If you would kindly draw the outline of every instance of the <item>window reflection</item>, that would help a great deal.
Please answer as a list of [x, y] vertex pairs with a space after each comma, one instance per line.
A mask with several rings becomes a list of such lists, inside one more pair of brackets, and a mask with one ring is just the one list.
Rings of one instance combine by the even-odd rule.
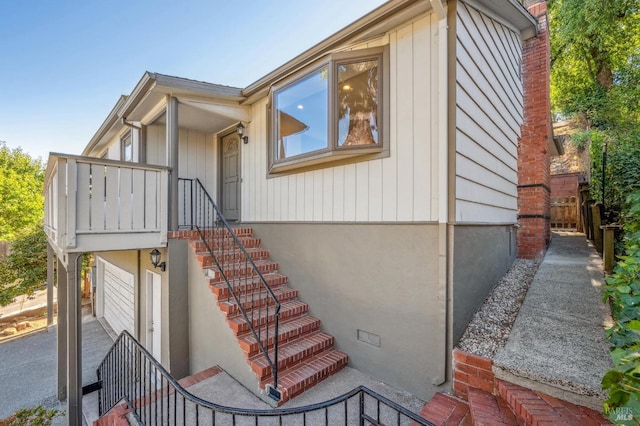
[[278, 143], [276, 155], [277, 160], [328, 148], [328, 71], [325, 67], [277, 93], [275, 97]]
[[378, 96], [379, 90], [378, 67], [378, 60], [369, 60], [365, 61], [338, 65], [338, 146], [370, 145], [379, 143], [378, 126]]

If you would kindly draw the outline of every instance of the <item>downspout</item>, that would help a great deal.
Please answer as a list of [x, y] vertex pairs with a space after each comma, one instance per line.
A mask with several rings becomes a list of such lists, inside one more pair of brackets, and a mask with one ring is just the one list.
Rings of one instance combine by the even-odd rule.
[[449, 318], [450, 276], [449, 266], [450, 262], [448, 221], [449, 217], [449, 172], [448, 161], [449, 157], [448, 128], [448, 92], [449, 88], [448, 71], [448, 32], [447, 11], [441, 0], [429, 0], [433, 10], [438, 20], [437, 37], [437, 51], [438, 55], [437, 68], [437, 105], [435, 121], [437, 131], [438, 185], [437, 189], [438, 221], [438, 294], [439, 316], [441, 323], [439, 329], [443, 330], [441, 343], [444, 349], [440, 359], [441, 370], [439, 374], [431, 379], [433, 385], [441, 385], [447, 381], [450, 352], [449, 347], [450, 322]]

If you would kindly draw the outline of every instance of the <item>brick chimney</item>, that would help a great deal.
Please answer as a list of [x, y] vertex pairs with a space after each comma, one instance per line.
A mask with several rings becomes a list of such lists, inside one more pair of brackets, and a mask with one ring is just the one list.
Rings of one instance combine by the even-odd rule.
[[523, 42], [522, 72], [524, 95], [524, 122], [521, 128], [521, 135], [518, 147], [518, 221], [520, 226], [517, 236], [517, 257], [527, 259], [542, 259], [550, 241], [550, 151], [549, 146], [552, 136], [550, 112], [550, 91], [549, 87], [550, 65], [550, 53], [547, 8], [547, 1], [525, 0], [524, 5], [538, 23], [538, 35]]

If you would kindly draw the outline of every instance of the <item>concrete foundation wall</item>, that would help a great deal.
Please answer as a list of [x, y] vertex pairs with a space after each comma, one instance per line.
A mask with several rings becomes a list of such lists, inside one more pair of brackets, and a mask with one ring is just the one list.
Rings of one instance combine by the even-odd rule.
[[476, 225], [459, 225], [454, 227], [453, 299], [453, 345], [457, 343], [462, 336], [469, 322], [486, 297], [504, 274], [514, 262], [516, 255], [516, 233], [514, 227], [510, 225], [500, 226]]
[[310, 314], [322, 320], [321, 329], [335, 336], [337, 348], [348, 354], [350, 366], [390, 384], [408, 391], [427, 400], [446, 379], [445, 367], [447, 354], [444, 300], [438, 287], [438, 226], [434, 224], [369, 224], [253, 223], [255, 235], [262, 240], [262, 246], [270, 251], [272, 259], [279, 263], [281, 272], [289, 277], [291, 287], [300, 291], [300, 299], [310, 304]]

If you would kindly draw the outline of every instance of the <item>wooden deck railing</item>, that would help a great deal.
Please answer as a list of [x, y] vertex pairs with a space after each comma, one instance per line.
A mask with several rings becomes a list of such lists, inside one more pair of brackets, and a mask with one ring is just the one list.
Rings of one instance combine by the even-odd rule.
[[49, 158], [45, 179], [45, 216], [44, 227], [50, 241], [59, 252], [83, 252], [103, 250], [120, 250], [158, 247], [166, 244], [168, 220], [168, 168], [142, 164], [52, 153]]

